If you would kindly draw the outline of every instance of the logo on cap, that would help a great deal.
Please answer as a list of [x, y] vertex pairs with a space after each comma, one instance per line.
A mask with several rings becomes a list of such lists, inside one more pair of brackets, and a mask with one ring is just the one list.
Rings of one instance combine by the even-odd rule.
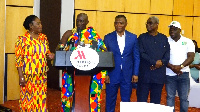
[[176, 24], [175, 20], [173, 23], [172, 21], [172, 24]]

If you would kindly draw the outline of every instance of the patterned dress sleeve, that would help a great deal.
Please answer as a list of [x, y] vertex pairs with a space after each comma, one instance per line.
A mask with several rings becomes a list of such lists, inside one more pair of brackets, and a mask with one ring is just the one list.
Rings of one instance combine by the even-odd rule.
[[24, 51], [23, 37], [21, 36], [19, 36], [15, 44], [15, 58], [16, 64], [15, 62], [16, 67], [22, 67], [23, 65]]

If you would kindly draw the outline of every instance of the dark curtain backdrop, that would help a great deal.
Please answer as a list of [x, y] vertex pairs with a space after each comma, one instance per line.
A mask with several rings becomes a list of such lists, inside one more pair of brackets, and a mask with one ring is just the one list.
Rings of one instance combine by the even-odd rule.
[[[61, 11], [61, 0], [40, 0], [40, 17], [43, 27], [43, 33], [46, 34], [48, 39], [51, 52], [54, 52], [55, 54], [55, 49], [58, 44], [58, 43], [60, 39], [60, 29]], [[49, 69], [48, 76], [48, 80], [47, 84], [48, 88], [60, 89], [59, 88], [59, 73], [58, 69], [57, 69], [51, 65], [51, 64], [50, 60], [48, 63]]]

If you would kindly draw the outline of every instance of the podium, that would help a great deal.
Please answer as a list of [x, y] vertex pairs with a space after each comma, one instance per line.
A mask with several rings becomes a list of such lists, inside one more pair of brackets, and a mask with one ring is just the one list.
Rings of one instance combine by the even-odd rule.
[[[114, 68], [115, 67], [113, 53], [111, 52], [97, 52], [97, 53], [99, 56], [99, 62], [97, 66], [91, 70], [87, 71], [77, 70], [77, 69], [75, 70], [75, 68], [72, 64], [70, 60], [70, 57], [73, 51], [56, 51], [55, 53], [54, 66], [59, 69], [67, 69], [67, 72], [71, 74], [73, 74], [75, 73], [75, 75], [73, 79], [75, 80], [75, 98], [73, 102], [74, 103], [73, 110], [73, 111], [78, 112], [90, 112], [89, 95], [91, 79], [92, 75], [99, 73], [102, 70], [110, 70]], [[74, 73], [74, 69], [75, 71]]]

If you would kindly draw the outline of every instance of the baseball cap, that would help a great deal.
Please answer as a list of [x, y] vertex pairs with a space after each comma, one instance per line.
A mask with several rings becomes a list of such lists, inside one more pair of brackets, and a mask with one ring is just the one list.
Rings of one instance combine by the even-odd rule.
[[172, 21], [168, 27], [173, 26], [181, 29], [181, 26], [179, 22], [177, 21]]

